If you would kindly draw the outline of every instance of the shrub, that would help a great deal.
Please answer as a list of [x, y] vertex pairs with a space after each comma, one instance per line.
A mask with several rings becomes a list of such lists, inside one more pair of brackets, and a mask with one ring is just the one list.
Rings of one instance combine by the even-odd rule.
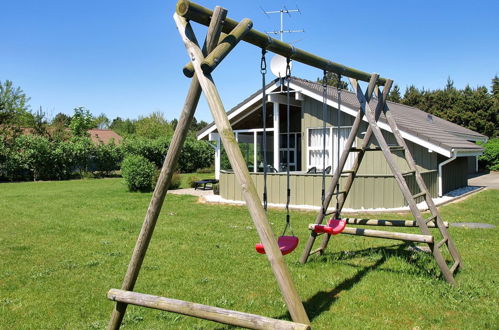
[[214, 158], [214, 153], [213, 148], [205, 141], [199, 141], [192, 137], [188, 137], [185, 142], [183, 147], [181, 153], [179, 160], [179, 168], [180, 172], [185, 173], [191, 173], [196, 171], [197, 169], [212, 166]]
[[181, 185], [181, 177], [179, 173], [175, 172], [172, 176], [172, 178], [169, 186], [168, 189], [171, 190], [179, 189]]
[[137, 155], [128, 155], [123, 161], [121, 165], [121, 172], [127, 186], [130, 191], [140, 191], [144, 192], [151, 191], [153, 187], [154, 182], [154, 178], [156, 174], [156, 170], [154, 164], [149, 161], [145, 158], [141, 156]]
[[481, 145], [485, 148], [484, 153], [479, 159], [481, 165], [490, 170], [495, 171], [499, 171], [499, 138], [492, 138], [486, 143]]
[[213, 184], [213, 191], [214, 195], [220, 195], [220, 187], [218, 183], [217, 184]]
[[109, 175], [113, 171], [119, 169], [119, 165], [122, 160], [122, 152], [120, 148], [113, 143], [107, 144], [109, 145], [101, 144], [95, 146], [92, 156], [92, 163], [93, 167], [92, 170], [100, 172], [105, 175]]
[[195, 188], [197, 186], [196, 181], [200, 181], [201, 179], [199, 177], [195, 176], [189, 176], [187, 180], [188, 186], [192, 188]]

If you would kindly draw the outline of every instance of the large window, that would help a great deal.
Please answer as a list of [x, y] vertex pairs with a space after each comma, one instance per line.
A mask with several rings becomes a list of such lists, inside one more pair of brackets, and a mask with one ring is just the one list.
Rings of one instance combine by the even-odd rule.
[[[323, 128], [312, 128], [308, 129], [307, 156], [307, 165], [308, 169], [315, 167], [319, 170], [323, 170], [323, 163], [325, 160], [325, 168], [331, 166], [333, 173], [338, 163], [337, 146], [339, 138], [340, 150], [340, 158], [343, 151], [345, 143], [351, 131], [351, 127], [342, 127], [338, 135], [338, 128], [326, 127], [325, 132]], [[345, 169], [350, 169], [353, 164], [354, 156], [350, 154], [345, 165]], [[326, 142], [325, 150], [323, 145], [325, 136]]]

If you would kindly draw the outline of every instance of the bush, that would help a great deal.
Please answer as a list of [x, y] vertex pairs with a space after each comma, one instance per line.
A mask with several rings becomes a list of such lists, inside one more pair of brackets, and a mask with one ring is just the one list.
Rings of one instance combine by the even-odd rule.
[[213, 148], [205, 141], [199, 141], [192, 137], [188, 137], [186, 140], [182, 149], [178, 164], [180, 172], [185, 173], [191, 173], [196, 171], [197, 169], [212, 166], [214, 158], [214, 153]]
[[172, 178], [169, 186], [168, 189], [171, 190], [179, 189], [181, 185], [181, 177], [179, 173], [175, 172], [172, 176]]
[[201, 179], [199, 177], [195, 176], [189, 176], [187, 180], [188, 186], [192, 188], [195, 188], [197, 186], [196, 181], [200, 181]]
[[123, 161], [121, 165], [121, 172], [127, 186], [130, 191], [138, 191], [147, 192], [152, 190], [156, 173], [155, 165], [149, 161], [145, 158], [141, 156], [137, 155], [128, 155]]
[[479, 157], [480, 165], [492, 171], [499, 171], [499, 138], [492, 138], [486, 143], [481, 145], [485, 149], [483, 155]]
[[92, 170], [100, 172], [105, 175], [109, 175], [113, 171], [119, 169], [119, 165], [122, 160], [122, 150], [118, 146], [113, 143], [108, 144], [100, 144], [95, 147], [93, 151], [92, 158]]
[[220, 195], [220, 187], [218, 183], [217, 184], [213, 184], [213, 191], [214, 195]]

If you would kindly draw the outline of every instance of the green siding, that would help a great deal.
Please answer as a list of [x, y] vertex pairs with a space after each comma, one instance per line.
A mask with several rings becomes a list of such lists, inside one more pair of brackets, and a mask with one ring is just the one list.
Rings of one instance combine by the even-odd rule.
[[[407, 205], [393, 176], [389, 175], [359, 175], [355, 180], [351, 191], [345, 204], [345, 208], [351, 208], [355, 209], [366, 208], [388, 208], [399, 207]], [[291, 205], [299, 205], [320, 206], [321, 202], [322, 179], [321, 175], [301, 174], [294, 174], [290, 177], [291, 191]], [[286, 204], [286, 174], [268, 174], [267, 180], [268, 202], [276, 204]], [[220, 178], [220, 194], [222, 198], [229, 200], [235, 200], [239, 201], [243, 200], [240, 187], [236, 181], [235, 174], [228, 172], [222, 172]], [[437, 175], [437, 171], [429, 171], [421, 173], [424, 179], [432, 196], [436, 197], [438, 192]], [[250, 175], [255, 183], [260, 199], [263, 195], [263, 174], [259, 173], [251, 173]], [[417, 193], [415, 180], [414, 176], [410, 176], [406, 180], [413, 193]], [[341, 190], [347, 177], [342, 177], [340, 181], [340, 188]], [[326, 177], [326, 185], [331, 181], [331, 175]], [[335, 203], [333, 197], [332, 206]], [[418, 201], [422, 201], [422, 196]]]
[[[307, 150], [308, 140], [307, 129], [322, 127], [322, 103], [308, 97], [306, 97], [302, 103], [302, 120], [301, 124], [302, 138], [302, 169], [306, 171], [307, 167]], [[366, 175], [383, 175], [392, 173], [381, 151], [366, 152], [358, 173]], [[426, 171], [437, 170], [438, 165], [437, 158], [437, 154], [433, 152], [428, 152], [428, 149], [420, 146], [409, 141], [406, 141], [413, 157], [420, 171]], [[394, 152], [393, 154], [401, 171], [407, 171], [408, 167], [402, 152]], [[329, 107], [327, 108], [334, 111], [328, 111], [329, 114], [326, 126], [337, 125], [337, 120], [336, 109]], [[341, 126], [349, 126], [353, 125], [354, 117], [342, 112], [341, 117]], [[368, 124], [363, 122], [355, 143], [358, 146], [362, 145], [363, 137], [362, 133], [367, 131]], [[392, 133], [383, 131], [384, 136], [388, 144], [393, 145], [397, 144], [395, 138]], [[379, 146], [373, 137], [371, 140], [371, 147]]]
[[[442, 184], [443, 194], [456, 189], [467, 186], [468, 182], [467, 178], [468, 168], [468, 157], [459, 157], [451, 162], [443, 166], [442, 171]], [[439, 157], [439, 160], [444, 161], [448, 158], [443, 157]]]

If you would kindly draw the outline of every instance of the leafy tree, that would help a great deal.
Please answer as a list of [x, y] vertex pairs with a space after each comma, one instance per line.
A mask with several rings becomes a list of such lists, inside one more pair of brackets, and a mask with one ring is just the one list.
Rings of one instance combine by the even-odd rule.
[[45, 112], [44, 113], [41, 106], [40, 106], [38, 111], [37, 111], [30, 116], [28, 120], [29, 127], [33, 129], [33, 133], [37, 135], [44, 136], [49, 136], [47, 128], [48, 127], [48, 123]]
[[203, 121], [198, 122], [196, 118], [194, 117], [191, 124], [190, 130], [195, 133], [196, 133], [201, 130], [208, 125], [208, 123], [202, 120]]
[[[348, 83], [342, 80], [340, 82], [338, 74], [331, 72], [327, 72], [326, 75], [326, 84], [330, 86], [337, 87], [339, 82], [339, 87], [342, 89], [348, 89]], [[323, 84], [324, 82], [324, 77], [320, 78], [317, 78], [317, 82]]]
[[135, 126], [134, 121], [133, 121], [129, 119], [124, 120], [120, 117], [116, 117], [111, 123], [109, 127], [109, 128], [117, 133], [122, 136], [129, 136], [134, 134], [135, 132]]
[[101, 113], [100, 115], [95, 118], [95, 126], [99, 129], [108, 129], [110, 125], [110, 121], [104, 113]]
[[95, 126], [95, 122], [89, 110], [83, 107], [78, 107], [74, 109], [74, 113], [71, 120], [70, 124], [70, 128], [74, 136], [86, 136], [88, 135], [87, 131]]
[[401, 96], [400, 89], [398, 85], [394, 85], [394, 86], [391, 90], [388, 96], [388, 100], [393, 102], [400, 103], [402, 98]]
[[26, 124], [30, 116], [28, 103], [30, 99], [23, 91], [20, 87], [14, 87], [12, 81], [8, 80], [2, 82], [0, 80], [0, 126], [1, 130], [16, 128], [17, 129]]
[[71, 116], [69, 116], [63, 113], [58, 113], [53, 119], [51, 123], [53, 125], [60, 125], [65, 127], [69, 127], [71, 120]]
[[146, 117], [139, 117], [135, 124], [135, 133], [140, 136], [153, 139], [166, 136], [171, 136], [173, 131], [172, 128], [161, 112], [154, 112]]

